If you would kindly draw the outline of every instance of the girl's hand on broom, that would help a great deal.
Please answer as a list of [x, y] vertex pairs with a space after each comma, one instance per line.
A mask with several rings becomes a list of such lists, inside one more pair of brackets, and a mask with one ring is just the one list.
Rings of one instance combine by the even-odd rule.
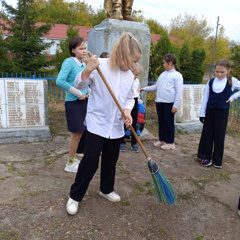
[[88, 79], [93, 70], [97, 69], [97, 68], [100, 64], [96, 55], [91, 55], [91, 57], [89, 57], [87, 61], [87, 65], [85, 69], [82, 72], [81, 76], [81, 80], [84, 81]]
[[94, 70], [100, 65], [97, 55], [91, 55], [91, 57], [89, 57], [87, 61], [87, 65], [86, 67], [88, 71], [92, 72]]
[[129, 109], [124, 109], [123, 111], [126, 117], [126, 119], [124, 119], [124, 124], [125, 124], [127, 128], [131, 125], [132, 125], [133, 119], [132, 121], [131, 110]]

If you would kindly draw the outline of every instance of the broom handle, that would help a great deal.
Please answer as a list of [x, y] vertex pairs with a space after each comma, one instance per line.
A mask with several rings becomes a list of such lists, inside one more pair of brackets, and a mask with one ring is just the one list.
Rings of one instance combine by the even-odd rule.
[[[114, 94], [106, 79], [103, 74], [99, 67], [97, 67], [97, 70], [103, 81], [111, 95], [120, 111], [122, 114], [124, 118], [124, 119], [128, 119], [127, 118], [122, 108]], [[144, 147], [135, 131], [133, 127], [132, 126], [131, 124], [129, 127], [131, 131], [136, 139], [142, 150], [147, 159], [149, 159], [149, 157]], [[89, 52], [88, 53], [88, 54], [91, 58], [92, 54]]]

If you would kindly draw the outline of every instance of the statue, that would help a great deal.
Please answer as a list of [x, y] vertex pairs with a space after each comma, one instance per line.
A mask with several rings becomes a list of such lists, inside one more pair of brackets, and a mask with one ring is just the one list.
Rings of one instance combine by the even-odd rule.
[[131, 15], [132, 10], [133, 0], [104, 0], [104, 8], [106, 9], [108, 18], [117, 19], [121, 20], [134, 21], [134, 20]]

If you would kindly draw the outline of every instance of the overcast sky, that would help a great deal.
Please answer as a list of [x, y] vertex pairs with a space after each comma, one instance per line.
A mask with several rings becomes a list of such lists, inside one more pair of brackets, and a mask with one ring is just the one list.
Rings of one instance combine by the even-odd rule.
[[[225, 33], [227, 37], [236, 41], [240, 44], [240, 12], [239, 14], [240, 6], [240, 0], [191, 0], [172, 0], [168, 1], [154, 0], [134, 0], [133, 7], [134, 10], [141, 10], [146, 18], [151, 18], [156, 20], [164, 26], [170, 26], [171, 20], [180, 14], [184, 15], [185, 12], [192, 15], [196, 15], [199, 20], [204, 16], [211, 27], [215, 27], [212, 33], [215, 37], [217, 22], [217, 18], [219, 15], [219, 23], [225, 27]], [[103, 7], [104, 0], [86, 0], [85, 2], [92, 6], [95, 9]], [[9, 4], [16, 6], [17, 0], [4, 0]], [[73, 1], [75, 0], [68, 0]]]

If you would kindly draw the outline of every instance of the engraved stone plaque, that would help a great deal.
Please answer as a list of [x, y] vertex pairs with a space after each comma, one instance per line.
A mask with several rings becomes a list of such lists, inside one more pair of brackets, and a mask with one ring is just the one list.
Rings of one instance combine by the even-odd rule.
[[48, 121], [47, 89], [47, 80], [39, 79], [9, 79], [0, 79], [0, 132], [1, 130], [0, 142], [8, 142], [27, 141], [36, 141], [47, 140], [51, 138], [50, 132], [48, 124], [49, 120]]

